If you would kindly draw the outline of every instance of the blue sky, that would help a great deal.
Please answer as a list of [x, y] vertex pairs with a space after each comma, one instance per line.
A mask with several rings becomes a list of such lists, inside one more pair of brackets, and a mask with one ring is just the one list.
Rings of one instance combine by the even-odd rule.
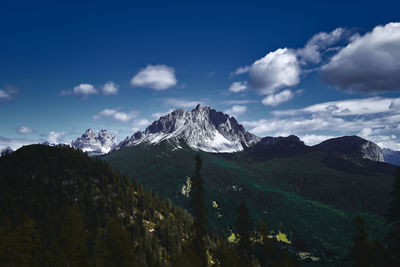
[[250, 131], [260, 136], [297, 134], [308, 144], [314, 144], [330, 137], [356, 133], [383, 146], [400, 150], [400, 31], [399, 4], [395, 1], [291, 1], [200, 1], [147, 1], [139, 3], [114, 1], [68, 1], [62, 2], [2, 1], [0, 13], [0, 148], [9, 145], [15, 148], [23, 144], [46, 141], [69, 142], [88, 128], [111, 130], [120, 141], [137, 130], [142, 130], [158, 116], [176, 108], [192, 109], [199, 102], [235, 116]]

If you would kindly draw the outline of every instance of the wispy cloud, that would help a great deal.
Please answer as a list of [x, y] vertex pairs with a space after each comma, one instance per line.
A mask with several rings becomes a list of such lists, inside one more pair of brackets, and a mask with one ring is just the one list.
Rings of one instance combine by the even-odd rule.
[[231, 116], [238, 117], [240, 115], [241, 115], [247, 111], [247, 107], [242, 105], [235, 105], [233, 106], [229, 109], [223, 112]]
[[249, 72], [250, 67], [248, 66], [243, 66], [245, 67], [240, 67], [236, 69], [236, 70], [231, 73], [231, 75], [238, 75], [243, 74]]
[[17, 129], [17, 133], [22, 134], [30, 134], [34, 133], [34, 130], [32, 128], [25, 126], [21, 126], [21, 127]]
[[298, 90], [294, 92], [289, 89], [287, 89], [278, 93], [269, 95], [262, 100], [262, 103], [267, 106], [272, 106], [274, 107], [279, 105], [292, 99], [294, 96], [299, 94], [302, 93], [302, 90]]
[[4, 90], [2, 89], [0, 89], [0, 103], [4, 102], [4, 101], [12, 99], [12, 95], [19, 93], [19, 90], [14, 88], [14, 87], [10, 85], [6, 85]]
[[164, 112], [160, 112], [152, 113], [152, 117], [157, 119], [172, 112], [174, 110], [172, 109], [167, 110], [169, 111]]
[[132, 131], [134, 131], [135, 132], [140, 130], [150, 125], [151, 122], [148, 120], [143, 118], [141, 119], [135, 119], [132, 123]]
[[123, 122], [127, 122], [133, 119], [138, 117], [139, 113], [138, 111], [133, 110], [129, 112], [128, 113], [119, 111], [116, 109], [105, 109], [93, 116], [93, 120], [95, 121], [104, 118], [110, 118], [117, 121]]
[[241, 92], [247, 89], [248, 88], [247, 83], [247, 81], [243, 81], [245, 82], [233, 82], [229, 89], [229, 91], [236, 93]]
[[242, 105], [246, 104], [259, 102], [258, 100], [250, 99], [239, 99], [235, 100], [236, 99], [232, 100], [224, 100], [220, 102], [221, 104], [232, 105]]

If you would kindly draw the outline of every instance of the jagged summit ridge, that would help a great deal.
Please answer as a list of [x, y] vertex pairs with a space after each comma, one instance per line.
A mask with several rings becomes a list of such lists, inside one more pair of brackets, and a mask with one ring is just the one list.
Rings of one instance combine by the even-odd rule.
[[173, 141], [177, 143], [183, 142], [195, 149], [210, 152], [235, 152], [243, 150], [246, 147], [258, 142], [260, 138], [246, 131], [242, 125], [238, 123], [235, 118], [206, 106], [201, 106], [199, 103], [193, 110], [189, 111], [181, 109], [177, 109], [155, 121], [142, 132], [137, 132], [130, 137], [128, 137], [115, 148], [118, 149], [128, 146], [134, 146], [143, 143], [155, 144], [165, 140]]
[[107, 153], [113, 149], [117, 145], [116, 137], [107, 132], [104, 128], [96, 133], [91, 129], [87, 129], [82, 135], [82, 136], [77, 138], [71, 142], [72, 147], [78, 148], [85, 152], [88, 152], [88, 154], [95, 155], [103, 154]]

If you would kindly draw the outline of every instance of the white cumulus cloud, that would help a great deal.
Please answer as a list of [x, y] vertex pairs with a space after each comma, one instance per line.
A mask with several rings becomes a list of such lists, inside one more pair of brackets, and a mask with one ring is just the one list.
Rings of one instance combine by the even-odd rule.
[[131, 85], [135, 87], [144, 87], [149, 88], [155, 90], [164, 90], [174, 86], [177, 84], [177, 80], [175, 74], [174, 68], [164, 65], [147, 65], [144, 69], [140, 70], [131, 80]]
[[258, 90], [262, 94], [270, 94], [274, 93], [280, 89], [286, 87], [291, 87], [299, 84], [301, 71], [295, 51], [287, 48], [281, 48], [267, 54], [267, 55], [253, 63], [249, 70], [249, 81], [252, 88]]
[[86, 97], [89, 95], [93, 94], [97, 94], [98, 92], [94, 87], [93, 85], [84, 83], [82, 84], [80, 84], [74, 87], [72, 93], [77, 96], [82, 97]]
[[377, 26], [372, 31], [361, 36], [356, 37], [345, 47], [338, 52], [327, 64], [322, 67], [321, 73], [323, 81], [330, 85], [347, 92], [376, 93], [390, 91], [400, 90], [400, 23], [390, 23], [383, 26]]
[[106, 83], [105, 83], [102, 88], [102, 93], [105, 95], [117, 95], [119, 91], [119, 86], [113, 82], [111, 81]]

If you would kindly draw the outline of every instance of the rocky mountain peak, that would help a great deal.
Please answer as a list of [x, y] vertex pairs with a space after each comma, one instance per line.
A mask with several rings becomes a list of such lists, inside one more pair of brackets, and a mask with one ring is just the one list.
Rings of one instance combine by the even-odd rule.
[[71, 145], [76, 148], [78, 148], [85, 152], [88, 152], [89, 155], [98, 155], [107, 153], [115, 147], [117, 143], [116, 141], [116, 137], [109, 134], [107, 130], [103, 129], [96, 133], [92, 129], [88, 128], [81, 136], [72, 141]]
[[384, 160], [382, 149], [379, 146], [372, 142], [364, 139], [358, 136], [352, 135], [354, 136], [346, 136], [335, 138], [330, 139], [323, 142], [315, 146], [316, 148], [328, 151], [350, 155], [358, 155], [362, 157], [370, 160], [383, 162]]
[[138, 132], [126, 139], [118, 145], [117, 149], [127, 146], [133, 146], [142, 143], [147, 143], [154, 144], [166, 140], [173, 141], [178, 144], [183, 141], [192, 148], [209, 152], [234, 152], [242, 150], [246, 147], [258, 142], [260, 138], [246, 131], [242, 125], [237, 122], [235, 118], [223, 113], [209, 107], [198, 104], [195, 108], [190, 111], [179, 109], [173, 111], [155, 121], [142, 132]]
[[201, 106], [200, 102], [199, 104], [197, 104], [194, 110], [200, 110], [202, 106]]

